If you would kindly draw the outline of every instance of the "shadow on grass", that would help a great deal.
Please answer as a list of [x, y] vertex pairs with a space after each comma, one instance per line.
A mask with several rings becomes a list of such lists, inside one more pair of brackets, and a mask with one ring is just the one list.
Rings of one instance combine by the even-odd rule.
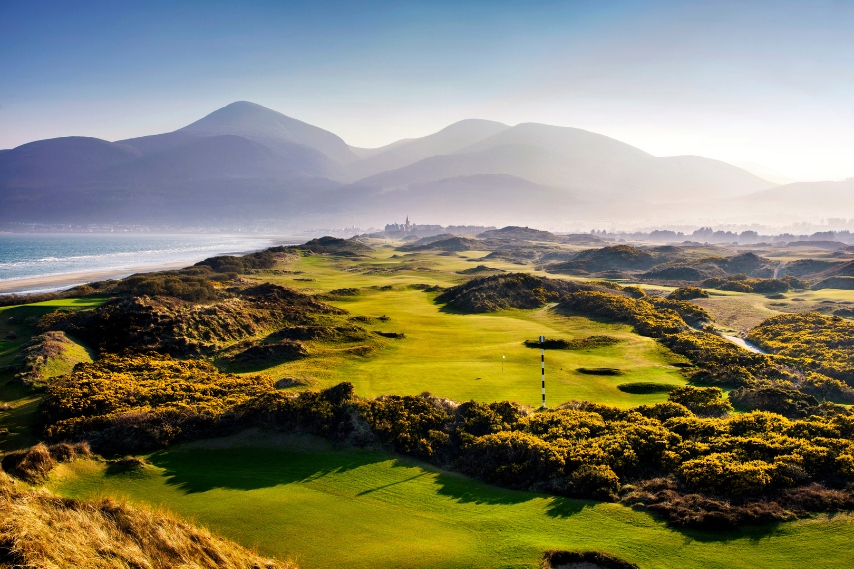
[[[452, 472], [446, 472], [432, 466], [384, 452], [353, 449], [329, 449], [325, 451], [304, 451], [261, 446], [229, 448], [179, 448], [161, 451], [150, 456], [149, 460], [154, 466], [164, 469], [167, 483], [187, 493], [199, 493], [221, 488], [243, 490], [253, 490], [296, 483], [310, 483], [331, 475], [340, 475], [352, 470], [387, 464], [373, 477], [357, 476], [341, 483], [354, 489], [356, 497], [381, 496], [384, 491], [411, 484], [432, 486], [438, 496], [447, 497], [461, 504], [513, 505], [548, 496], [540, 493], [504, 489]], [[550, 508], [551, 515], [565, 517], [577, 512], [587, 505], [584, 501], [555, 498]], [[403, 468], [399, 475], [392, 471]]]
[[340, 473], [386, 461], [389, 457], [378, 453], [345, 451], [313, 452], [303, 452], [261, 447], [206, 449], [176, 449], [160, 451], [150, 456], [149, 461], [157, 467], [164, 469], [168, 484], [175, 486], [187, 493], [197, 493], [219, 488], [253, 490], [300, 482], [308, 482], [335, 473]]
[[670, 526], [670, 528], [678, 532], [684, 538], [686, 545], [692, 542], [705, 543], [722, 543], [746, 539], [755, 544], [765, 539], [770, 538], [779, 531], [783, 522], [758, 525], [746, 525], [736, 528], [711, 529], [707, 530], [684, 528], [678, 528]]
[[[11, 402], [17, 405], [7, 410], [0, 411], [0, 428], [9, 430], [4, 435], [0, 436], [0, 451], [7, 451], [18, 450], [33, 445], [38, 439], [35, 428], [37, 409], [40, 398], [19, 383], [10, 382], [0, 387], [0, 402]], [[21, 403], [24, 398], [30, 400]]]
[[[253, 490], [297, 483], [323, 482], [324, 477], [344, 474], [355, 469], [377, 467], [375, 472], [358, 473], [351, 478], [328, 481], [333, 492], [347, 496], [382, 499], [385, 493], [394, 492], [400, 500], [401, 493], [415, 492], [423, 495], [425, 484], [439, 497], [449, 498], [459, 504], [514, 506], [538, 499], [546, 501], [544, 514], [557, 520], [568, 519], [600, 503], [595, 501], [569, 498], [528, 491], [513, 490], [490, 485], [454, 472], [447, 472], [420, 462], [381, 451], [350, 449], [305, 450], [252, 446], [232, 448], [178, 448], [159, 452], [149, 457], [150, 463], [165, 470], [166, 483], [188, 494], [205, 492], [216, 489]], [[771, 537], [779, 530], [780, 524], [767, 524], [730, 529], [706, 530], [669, 527], [684, 538], [686, 542], [721, 543], [745, 539], [755, 542]], [[667, 522], [649, 512], [663, 527]]]

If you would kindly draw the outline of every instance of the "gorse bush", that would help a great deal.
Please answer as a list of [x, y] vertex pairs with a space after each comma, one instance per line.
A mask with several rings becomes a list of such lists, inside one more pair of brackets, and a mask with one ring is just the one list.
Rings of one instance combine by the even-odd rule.
[[126, 452], [161, 446], [183, 439], [197, 437], [220, 424], [228, 411], [273, 390], [273, 380], [265, 376], [240, 376], [220, 373], [211, 364], [201, 361], [174, 360], [166, 356], [147, 356], [123, 357], [108, 355], [94, 363], [77, 365], [73, 373], [52, 381], [40, 406], [40, 420], [45, 426], [45, 435], [52, 440], [76, 440], [87, 438], [102, 452]]
[[270, 377], [222, 375], [207, 363], [179, 361], [155, 355], [127, 357], [109, 356], [96, 363], [79, 365], [73, 373], [49, 384], [40, 412], [46, 435], [53, 440], [89, 440], [97, 451], [119, 454], [158, 447], [178, 441], [229, 433], [251, 426], [303, 431], [358, 444], [380, 444], [392, 450], [464, 472], [496, 484], [599, 499], [614, 499], [623, 485], [672, 475], [685, 491], [720, 496], [725, 500], [774, 500], [790, 489], [817, 483], [844, 491], [845, 484], [854, 483], [854, 416], [843, 407], [812, 406], [818, 414], [795, 420], [764, 411], [718, 418], [729, 406], [718, 388], [681, 387], [671, 392], [670, 402], [627, 410], [591, 403], [572, 402], [555, 409], [532, 413], [512, 403], [456, 403], [430, 396], [389, 396], [366, 400], [356, 397], [350, 384], [296, 394], [276, 390]]
[[620, 322], [630, 324], [641, 334], [655, 337], [678, 333], [688, 328], [678, 312], [669, 307], [660, 308], [645, 299], [636, 299], [607, 292], [595, 291], [580, 291], [568, 295], [561, 301], [558, 307], [563, 311], [582, 314], [586, 316], [601, 317]]
[[847, 383], [854, 386], [854, 324], [838, 316], [828, 316], [818, 313], [786, 314], [770, 318], [749, 332], [748, 340], [770, 352], [801, 360], [806, 367], [821, 374]]
[[684, 406], [699, 416], [722, 416], [733, 410], [729, 401], [723, 398], [723, 393], [721, 389], [717, 387], [700, 388], [689, 386], [683, 386], [670, 391], [667, 399], [671, 402], [679, 404]]
[[786, 276], [779, 279], [770, 278], [749, 278], [743, 274], [734, 274], [724, 278], [720, 277], [716, 277], [704, 280], [701, 284], [705, 287], [728, 291], [766, 294], [783, 293], [793, 289], [801, 290], [810, 288], [809, 282], [801, 280], [793, 276]]
[[667, 297], [669, 300], [682, 301], [688, 301], [699, 298], [708, 298], [710, 294], [701, 288], [694, 286], [689, 286], [685, 287], [680, 287], [671, 292]]

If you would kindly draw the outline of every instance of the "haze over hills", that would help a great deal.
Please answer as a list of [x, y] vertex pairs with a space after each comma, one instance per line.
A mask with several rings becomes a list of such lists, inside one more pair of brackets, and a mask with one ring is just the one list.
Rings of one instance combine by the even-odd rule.
[[[530, 123], [513, 126], [477, 119], [460, 121], [426, 137], [403, 140], [378, 149], [352, 148], [335, 134], [249, 102], [235, 102], [175, 132], [111, 142], [88, 137], [69, 137], [34, 142], [0, 152], [0, 222], [71, 223], [219, 224], [276, 221], [286, 224], [379, 224], [411, 213], [425, 221], [447, 223], [495, 223], [535, 221], [553, 226], [603, 218], [627, 225], [654, 218], [661, 224], [673, 219], [728, 219], [822, 215], [853, 216], [851, 182], [798, 183], [780, 186], [727, 163], [695, 156], [656, 157], [615, 139], [579, 129]], [[821, 200], [807, 198], [821, 191]]]

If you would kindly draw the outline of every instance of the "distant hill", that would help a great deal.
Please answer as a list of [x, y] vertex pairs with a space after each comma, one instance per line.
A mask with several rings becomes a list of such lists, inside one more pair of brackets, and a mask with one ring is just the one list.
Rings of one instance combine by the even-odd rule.
[[555, 196], [570, 195], [592, 197], [633, 197], [642, 201], [665, 199], [679, 201], [690, 199], [726, 198], [746, 194], [776, 186], [743, 170], [716, 160], [690, 156], [657, 158], [629, 145], [601, 135], [578, 129], [528, 123], [508, 128], [452, 153], [432, 156], [405, 167], [370, 176], [357, 182], [357, 186], [399, 190], [422, 184], [450, 178], [488, 174], [514, 176], [538, 185], [557, 189]]
[[[781, 188], [734, 166], [710, 159], [688, 156], [659, 158], [611, 138], [583, 130], [530, 123], [513, 126], [479, 119], [459, 121], [429, 136], [399, 141], [378, 149], [352, 148], [335, 134], [250, 102], [235, 102], [173, 132], [111, 142], [93, 138], [71, 137], [32, 142], [0, 153], [0, 222], [55, 223], [163, 223], [191, 225], [265, 221], [309, 223], [383, 223], [412, 213], [422, 220], [453, 224], [486, 223], [493, 225], [567, 223], [589, 218], [614, 220], [659, 217], [663, 211], [684, 221], [683, 211], [696, 211], [707, 217], [719, 209], [743, 216], [745, 202], [758, 212], [776, 195], [802, 201], [808, 188], [795, 184]], [[847, 200], [851, 184], [840, 189], [828, 182], [827, 195]]]
[[511, 127], [497, 122], [475, 119], [468, 119], [453, 124], [431, 135], [421, 138], [399, 141], [385, 147], [367, 152], [360, 149], [352, 149], [358, 153], [361, 150], [364, 159], [352, 165], [350, 171], [354, 178], [362, 178], [382, 172], [401, 168], [433, 156], [450, 154]]
[[739, 199], [739, 202], [749, 207], [757, 207], [771, 215], [790, 215], [794, 212], [798, 212], [801, 216], [842, 218], [854, 217], [854, 178], [849, 178], [842, 181], [798, 182], [752, 193]]

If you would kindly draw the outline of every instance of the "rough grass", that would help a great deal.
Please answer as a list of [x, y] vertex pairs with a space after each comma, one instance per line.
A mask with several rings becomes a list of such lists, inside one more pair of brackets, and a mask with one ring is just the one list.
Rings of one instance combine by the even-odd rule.
[[112, 499], [99, 499], [91, 502], [63, 499], [42, 491], [27, 490], [0, 474], [0, 569], [35, 567], [46, 569], [61, 569], [72, 567], [86, 569], [128, 568], [163, 569], [178, 567], [189, 569], [226, 569], [273, 568], [292, 569], [292, 565], [264, 559], [233, 543], [217, 537], [205, 530], [177, 520], [173, 517], [144, 508], [132, 507]]
[[149, 456], [150, 466], [128, 474], [109, 474], [103, 463], [83, 461], [57, 466], [48, 486], [67, 498], [92, 499], [109, 496], [164, 505], [181, 516], [191, 516], [215, 531], [244, 545], [256, 545], [261, 554], [296, 561], [301, 567], [312, 569], [506, 567], [537, 567], [545, 550], [599, 551], [638, 565], [642, 569], [844, 567], [850, 563], [849, 544], [854, 519], [846, 513], [775, 525], [720, 532], [680, 531], [649, 515], [618, 504], [598, 503], [497, 488], [386, 453], [367, 450], [337, 449], [317, 438], [287, 436], [277, 437], [246, 433], [228, 438], [191, 443]]

